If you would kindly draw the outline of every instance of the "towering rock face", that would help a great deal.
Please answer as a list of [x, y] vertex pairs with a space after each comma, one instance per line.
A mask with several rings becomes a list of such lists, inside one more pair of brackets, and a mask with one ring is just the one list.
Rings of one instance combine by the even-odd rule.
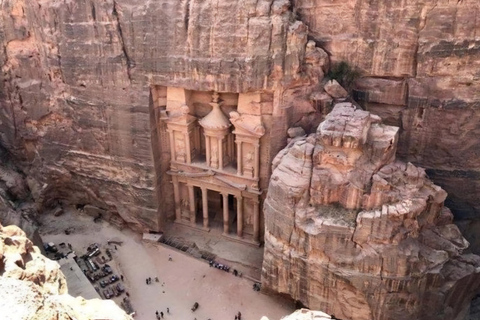
[[98, 299], [86, 300], [80, 297], [74, 298], [67, 294], [67, 283], [58, 263], [48, 259], [41, 255], [39, 248], [34, 246], [21, 229], [15, 226], [8, 226], [4, 227], [0, 225], [0, 313], [5, 320], [17, 320], [21, 319], [38, 320], [59, 320], [82, 319], [82, 320], [104, 318], [119, 320], [132, 320], [112, 301], [102, 301]]
[[478, 137], [480, 133], [480, 73], [480, 24], [478, 18], [480, 14], [480, 2], [476, 0], [451, 1], [441, 0], [412, 1], [386, 0], [365, 1], [295, 0], [294, 7], [302, 21], [308, 25], [310, 36], [330, 53], [334, 62], [345, 61], [361, 70], [363, 77], [357, 81], [356, 98], [366, 109], [379, 115], [389, 124], [401, 127], [397, 154], [406, 160], [427, 168], [428, 175], [449, 193], [447, 203], [458, 219], [470, 219], [480, 216], [480, 206], [477, 197], [480, 186], [480, 143]]
[[[157, 127], [158, 116], [151, 95], [151, 87], [180, 87], [190, 90], [235, 93], [244, 92], [263, 93], [270, 98], [271, 112], [268, 116], [272, 125], [272, 155], [284, 146], [289, 121], [301, 121], [304, 114], [315, 114], [308, 97], [323, 74], [318, 60], [326, 60], [326, 53], [313, 47], [307, 48], [307, 30], [304, 24], [295, 20], [287, 0], [235, 1], [179, 1], [175, 0], [147, 1], [130, 0], [80, 1], [46, 0], [39, 1], [3, 0], [0, 16], [0, 63], [2, 71], [0, 75], [0, 123], [2, 127], [0, 141], [15, 156], [30, 179], [30, 187], [40, 203], [47, 205], [52, 198], [79, 204], [93, 204], [139, 229], [158, 229], [162, 213], [173, 211], [161, 199], [170, 199], [171, 189], [165, 166], [160, 160], [155, 167], [155, 160], [169, 156], [169, 150], [159, 150]], [[303, 103], [303, 109], [290, 110], [294, 99]], [[313, 82], [301, 75], [303, 71], [310, 73]], [[292, 87], [305, 86], [293, 95]]]
[[286, 293], [313, 309], [322, 310], [343, 319], [363, 320], [372, 319], [461, 319], [480, 282], [480, 256], [461, 253], [469, 245], [452, 221], [452, 214], [443, 204], [447, 193], [427, 178], [423, 169], [395, 160], [399, 128], [382, 124], [379, 117], [363, 110], [359, 110], [349, 103], [336, 104], [333, 110], [319, 126], [316, 134], [292, 140], [287, 147], [278, 154], [273, 163], [273, 172], [264, 209], [266, 222], [264, 260], [262, 278], [264, 286], [278, 292]]
[[[474, 218], [480, 214], [474, 194], [479, 187], [478, 138], [479, 130], [478, 103], [478, 19], [479, 5], [476, 0], [446, 1], [351, 0], [347, 1], [268, 0], [226, 1], [173, 0], [147, 1], [132, 0], [80, 1], [43, 0], [39, 1], [3, 0], [0, 18], [0, 84], [0, 126], [0, 143], [12, 152], [30, 179], [30, 187], [40, 203], [48, 205], [51, 199], [61, 199], [74, 203], [95, 205], [137, 228], [159, 229], [160, 217], [174, 208], [169, 202], [157, 200], [171, 197], [169, 179], [165, 176], [167, 160], [156, 162], [158, 158], [169, 157], [169, 150], [160, 149], [156, 108], [151, 93], [152, 87], [179, 87], [189, 90], [264, 94], [271, 106], [271, 154], [275, 154], [285, 145], [285, 130], [294, 123], [308, 129], [319, 124], [318, 110], [325, 113], [328, 97], [314, 90], [328, 68], [329, 56], [313, 44], [326, 48], [334, 62], [345, 60], [363, 70], [363, 78], [357, 83], [356, 94], [366, 108], [374, 111], [390, 124], [400, 125], [399, 153], [409, 161], [429, 168], [429, 174], [450, 193], [449, 202], [457, 217]], [[307, 36], [314, 40], [307, 46]], [[261, 100], [256, 107], [266, 104]]]

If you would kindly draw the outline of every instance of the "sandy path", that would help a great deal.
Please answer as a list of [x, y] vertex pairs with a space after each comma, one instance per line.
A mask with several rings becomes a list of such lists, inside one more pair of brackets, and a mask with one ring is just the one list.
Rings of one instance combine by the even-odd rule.
[[[247, 280], [235, 277], [231, 274], [211, 267], [206, 263], [159, 244], [150, 244], [142, 242], [140, 236], [128, 230], [121, 231], [106, 223], [92, 224], [92, 217], [68, 213], [60, 217], [53, 217], [49, 216], [44, 218], [45, 227], [41, 231], [44, 241], [63, 242], [68, 242], [72, 244], [74, 249], [78, 251], [83, 250], [91, 243], [96, 242], [104, 247], [109, 239], [118, 238], [124, 242], [122, 246], [117, 246], [117, 251], [113, 250], [114, 263], [109, 263], [125, 277], [125, 285], [130, 295], [133, 306], [137, 313], [135, 318], [139, 320], [155, 320], [155, 311], [164, 311], [164, 319], [187, 320], [208, 320], [233, 320], [235, 315], [239, 310], [242, 314], [242, 319], [249, 320], [260, 320], [263, 315], [272, 320], [277, 320], [290, 313], [294, 310], [293, 305], [278, 297], [269, 296], [252, 290], [252, 283]], [[76, 227], [76, 232], [68, 236], [63, 233], [64, 228], [72, 225]], [[145, 278], [158, 276], [160, 282], [146, 285]], [[195, 301], [201, 306], [194, 313], [190, 309]], [[168, 261], [169, 254], [173, 257], [173, 261]], [[167, 306], [170, 310], [170, 314], [166, 314]]]

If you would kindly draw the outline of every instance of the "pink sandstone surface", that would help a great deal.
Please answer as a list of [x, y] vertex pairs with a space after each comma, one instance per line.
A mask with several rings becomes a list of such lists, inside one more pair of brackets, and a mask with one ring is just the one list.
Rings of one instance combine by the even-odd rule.
[[316, 134], [293, 139], [273, 162], [273, 172], [264, 208], [266, 222], [265, 251], [262, 275], [263, 285], [272, 290], [288, 294], [313, 309], [322, 310], [341, 319], [363, 320], [374, 319], [464, 319], [469, 304], [480, 284], [480, 256], [462, 253], [469, 245], [452, 221], [452, 213], [443, 205], [447, 193], [429, 180], [423, 169], [395, 159], [399, 128], [382, 124], [380, 117], [357, 108], [350, 103], [339, 103], [319, 126]]

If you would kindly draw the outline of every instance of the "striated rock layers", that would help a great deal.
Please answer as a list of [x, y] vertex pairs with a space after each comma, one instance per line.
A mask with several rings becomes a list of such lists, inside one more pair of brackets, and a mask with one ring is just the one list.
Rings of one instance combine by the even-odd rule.
[[[452, 208], [457, 217], [476, 218], [480, 213], [476, 192], [480, 187], [479, 136], [480, 130], [478, 64], [480, 3], [475, 0], [450, 1], [348, 0], [244, 0], [170, 0], [148, 1], [135, 0], [75, 1], [53, 0], [3, 0], [0, 15], [0, 143], [11, 152], [29, 179], [29, 186], [38, 202], [47, 206], [58, 199], [75, 204], [90, 204], [98, 207], [120, 223], [124, 221], [136, 229], [161, 229], [161, 219], [173, 212], [172, 191], [166, 174], [169, 151], [159, 147], [157, 117], [151, 92], [154, 87], [177, 87], [189, 90], [259, 94], [255, 107], [270, 111], [262, 116], [268, 131], [264, 139], [271, 139], [267, 162], [284, 146], [286, 129], [291, 125], [302, 126], [306, 131], [318, 125], [319, 115], [329, 110], [328, 96], [312, 89], [328, 70], [329, 58], [334, 62], [343, 60], [361, 69], [364, 77], [357, 83], [355, 94], [358, 101], [387, 121], [403, 128], [399, 138], [399, 152], [409, 160], [430, 169], [429, 174], [449, 192]], [[268, 184], [269, 173], [265, 173], [260, 184]]]
[[469, 245], [452, 221], [452, 214], [443, 204], [447, 194], [427, 178], [424, 169], [395, 160], [399, 128], [382, 124], [378, 116], [356, 108], [349, 103], [339, 103], [319, 126], [316, 134], [293, 139], [285, 149], [278, 154], [273, 163], [273, 172], [264, 208], [266, 222], [264, 259], [262, 277], [263, 284], [266, 288], [289, 295], [313, 309], [322, 310], [341, 319], [365, 320], [370, 319], [459, 319], [465, 315], [468, 305], [480, 283], [480, 257], [472, 254], [461, 254]]
[[300, 18], [309, 28], [309, 36], [322, 46], [330, 55], [333, 62], [345, 61], [362, 71], [362, 78], [357, 81], [355, 97], [367, 110], [376, 113], [389, 124], [403, 128], [399, 136], [398, 155], [427, 169], [428, 175], [449, 193], [447, 203], [457, 218], [463, 219], [478, 218], [480, 214], [480, 204], [477, 200], [480, 187], [480, 142], [478, 138], [480, 133], [480, 52], [480, 2], [476, 0], [449, 1], [443, 0], [410, 1], [392, 0], [375, 0], [371, 1], [351, 0], [340, 1], [322, 0], [294, 0], [294, 7]]
[[[322, 79], [328, 55], [312, 43], [307, 47], [307, 27], [295, 18], [289, 0], [208, 1], [180, 0], [143, 1], [135, 0], [75, 1], [53, 0], [32, 1], [22, 0], [3, 0], [0, 15], [0, 122], [0, 141], [14, 156], [29, 179], [29, 186], [40, 205], [49, 206], [58, 199], [66, 203], [95, 205], [120, 225], [123, 221], [138, 230], [160, 230], [162, 218], [173, 213], [173, 195], [167, 170], [171, 150], [159, 147], [158, 136], [166, 133], [159, 123], [159, 112], [151, 92], [160, 87], [183, 88], [192, 91], [234, 93], [247, 92], [258, 95], [254, 108], [265, 110], [262, 120], [268, 130], [264, 139], [270, 139], [268, 162], [285, 145], [286, 130], [294, 121], [307, 126], [317, 117], [316, 108], [309, 99], [312, 89]], [[268, 186], [269, 172], [260, 183]]]
[[4, 227], [0, 226], [0, 313], [2, 320], [66, 320], [77, 319], [82, 320], [97, 319], [132, 320], [112, 301], [103, 301], [98, 299], [86, 300], [80, 297], [74, 298], [67, 294], [67, 286], [65, 278], [57, 263], [42, 256], [38, 247], [34, 246], [21, 229], [15, 226], [8, 226]]

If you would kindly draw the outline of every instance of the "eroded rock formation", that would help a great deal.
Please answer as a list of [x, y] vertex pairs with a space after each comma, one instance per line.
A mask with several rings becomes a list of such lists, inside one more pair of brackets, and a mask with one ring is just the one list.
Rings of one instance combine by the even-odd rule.
[[364, 1], [294, 0], [294, 7], [300, 18], [309, 28], [309, 36], [329, 52], [333, 63], [345, 61], [362, 71], [362, 77], [357, 81], [356, 98], [366, 109], [380, 115], [388, 124], [401, 127], [397, 154], [407, 160], [426, 168], [430, 178], [449, 193], [447, 203], [458, 219], [479, 219], [480, 205], [477, 200], [480, 183], [480, 159], [478, 155], [480, 127], [480, 73], [480, 24], [478, 18], [480, 14], [480, 2], [476, 0], [448, 1], [444, 0], [409, 1], [389, 0]]
[[131, 319], [112, 301], [103, 301], [98, 299], [86, 300], [80, 297], [76, 298], [68, 295], [66, 280], [57, 262], [45, 258], [37, 247], [29, 240], [21, 229], [13, 225], [4, 227], [0, 225], [0, 314], [2, 319], [9, 320], [19, 320], [23, 319], [34, 320], [106, 319], [125, 320]]
[[447, 195], [445, 191], [431, 182], [423, 169], [395, 160], [399, 128], [382, 124], [380, 118], [349, 103], [339, 103], [319, 126], [316, 134], [296, 138], [274, 159], [272, 176], [264, 208], [266, 222], [264, 259], [262, 277], [264, 286], [278, 292], [286, 293], [313, 309], [322, 310], [339, 318], [357, 320], [378, 319], [459, 319], [464, 316], [469, 303], [480, 283], [480, 257], [472, 254], [461, 254], [469, 245], [452, 221], [452, 213], [443, 204]]

